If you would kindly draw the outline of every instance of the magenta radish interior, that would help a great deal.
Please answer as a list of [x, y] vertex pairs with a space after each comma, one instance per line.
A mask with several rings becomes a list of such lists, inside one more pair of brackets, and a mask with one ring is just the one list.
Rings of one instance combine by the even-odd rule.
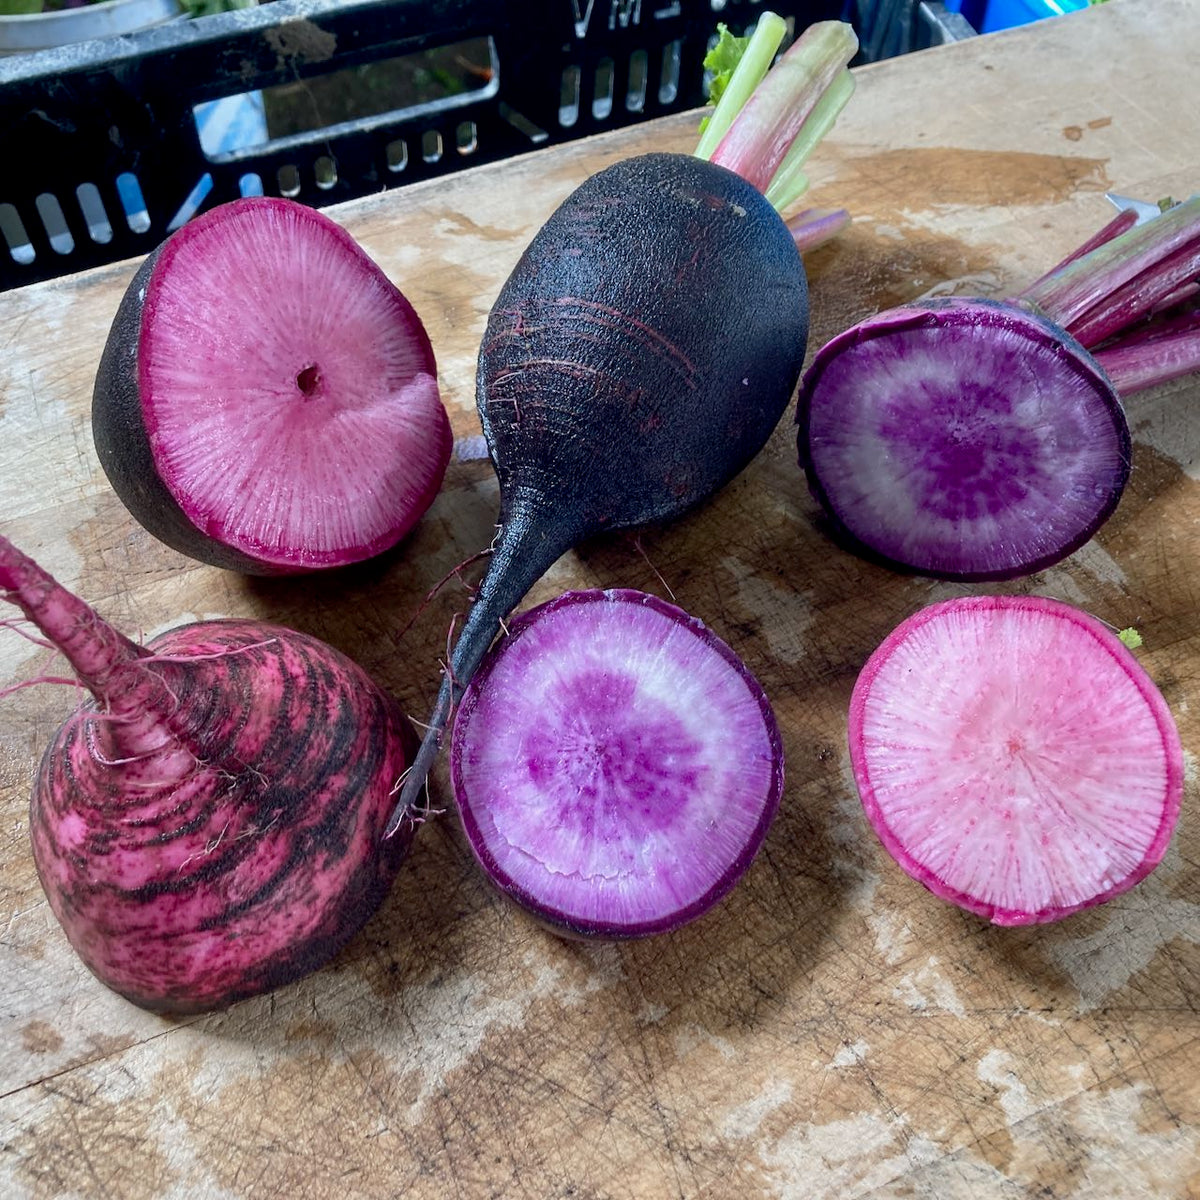
[[334, 565], [371, 556], [397, 541], [427, 508], [441, 482], [450, 447], [449, 425], [438, 395], [433, 353], [413, 308], [337, 224], [304, 206], [276, 200], [244, 200], [214, 210], [188, 224], [164, 244], [146, 289], [139, 347], [138, 380], [146, 429], [158, 474], [187, 517], [205, 534], [254, 557], [283, 564]]
[[868, 321], [821, 350], [806, 380], [801, 442], [812, 488], [850, 537], [876, 555], [924, 573], [959, 578], [994, 578], [1031, 571], [1057, 560], [1086, 541], [1115, 508], [1129, 472], [1129, 439], [1119, 399], [1089, 355], [1041, 320], [1010, 307], [975, 301], [951, 300], [894, 311]]
[[670, 930], [707, 910], [744, 872], [762, 842], [779, 802], [784, 774], [779, 733], [764, 693], [734, 653], [699, 622], [658, 599], [633, 591], [571, 592], [522, 616], [493, 651], [467, 690], [453, 727], [452, 751], [453, 790], [468, 839], [485, 870], [501, 888], [552, 925], [578, 934], [620, 937]]
[[1139, 881], [1161, 860], [1179, 812], [1182, 792], [1182, 752], [1176, 727], [1162, 695], [1136, 659], [1104, 625], [1069, 605], [1045, 598], [982, 596], [933, 604], [902, 623], [873, 654], [856, 682], [850, 710], [849, 733], [852, 768], [867, 815], [885, 846], [907, 872], [937, 894], [1000, 925], [1048, 921], [1113, 897]]

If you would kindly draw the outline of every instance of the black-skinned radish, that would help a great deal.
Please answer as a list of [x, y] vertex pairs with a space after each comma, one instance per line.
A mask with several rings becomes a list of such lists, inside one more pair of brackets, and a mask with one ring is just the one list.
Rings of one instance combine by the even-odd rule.
[[584, 182], [555, 212], [532, 240], [493, 305], [482, 341], [477, 374], [477, 405], [500, 488], [499, 530], [486, 573], [452, 652], [418, 758], [407, 779], [392, 823], [416, 808], [451, 712], [506, 616], [557, 558], [587, 537], [671, 519], [704, 501], [742, 470], [766, 442], [791, 399], [804, 360], [808, 325], [807, 283], [798, 245], [839, 225], [829, 214], [804, 214], [794, 235], [764, 191], [783, 208], [804, 192], [803, 161], [853, 91], [846, 65], [858, 45], [850, 26], [830, 21], [809, 27], [768, 73], [785, 25], [775, 14], [763, 14], [703, 133], [697, 155], [649, 154], [619, 162]]
[[92, 417], [96, 450], [109, 481], [134, 518], [163, 543], [205, 563], [250, 574], [291, 574], [359, 562], [387, 550], [403, 538], [433, 502], [452, 451], [449, 421], [439, 396], [433, 349], [415, 309], [344, 229], [315, 209], [286, 199], [257, 197], [223, 204], [185, 224], [149, 255], [133, 278], [114, 318], [94, 385]]

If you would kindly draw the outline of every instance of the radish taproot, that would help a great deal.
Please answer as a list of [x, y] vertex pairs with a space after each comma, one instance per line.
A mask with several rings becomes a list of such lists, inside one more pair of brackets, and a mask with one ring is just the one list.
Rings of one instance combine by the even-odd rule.
[[999, 926], [1051, 921], [1114, 897], [1143, 879], [1161, 861], [1179, 815], [1183, 785], [1183, 754], [1176, 725], [1160, 691], [1117, 634], [1089, 615], [1060, 601], [1034, 596], [973, 596], [930, 605], [901, 623], [870, 657], [854, 685], [849, 714], [849, 748], [853, 773], [868, 818], [884, 845], [905, 871], [937, 895]]
[[956, 298], [920, 301], [865, 319], [821, 348], [803, 379], [797, 408], [799, 461], [838, 538], [850, 548], [893, 567], [961, 581], [1015, 578], [1055, 564], [1087, 542], [1116, 509], [1130, 474], [1131, 438], [1121, 398], [1200, 368], [1200, 200], [1196, 197], [1133, 229], [1133, 214], [1122, 214], [1042, 279], [1005, 302]]
[[[768, 73], [785, 24], [773, 14], [764, 14], [703, 134], [712, 158], [658, 152], [621, 161], [587, 180], [552, 214], [522, 256], [494, 303], [484, 333], [477, 369], [477, 406], [500, 489], [499, 529], [487, 569], [447, 666], [418, 759], [406, 780], [392, 824], [422, 803], [421, 793], [451, 711], [505, 618], [560, 555], [590, 536], [672, 518], [705, 500], [745, 467], [766, 442], [790, 402], [803, 363], [808, 329], [807, 281], [793, 233], [760, 189], [787, 172], [779, 203], [792, 203], [806, 186], [799, 168], [815, 141], [810, 126], [827, 129], [852, 89], [845, 66], [858, 44], [848, 25], [828, 21], [809, 27]], [[744, 80], [761, 81], [747, 103]], [[725, 155], [737, 163], [740, 174], [721, 164]]]
[[253, 574], [285, 574], [344, 565], [374, 556], [400, 541], [429, 507], [443, 480], [451, 449], [450, 421], [440, 400], [432, 345], [415, 310], [344, 229], [325, 215], [291, 200], [257, 197], [225, 203], [182, 226], [146, 259], [130, 283], [114, 319], [95, 381], [92, 416], [97, 455], [116, 493], [143, 527], [172, 548], [209, 564]]
[[31, 792], [30, 831], [35, 864], [49, 903], [75, 950], [99, 980], [137, 1005], [163, 1013], [203, 1012], [279, 986], [321, 967], [352, 937], [384, 899], [412, 839], [412, 826], [380, 845], [398, 780], [416, 748], [416, 736], [396, 704], [353, 662], [325, 643], [286, 628], [252, 620], [214, 620], [178, 627], [140, 646], [128, 640], [5, 539], [0, 538], [0, 589], [66, 658], [91, 697], [58, 730], [45, 751]]
[[625, 939], [672, 930], [708, 911], [742, 877], [762, 843], [781, 798], [784, 766], [781, 738], [767, 696], [735, 653], [696, 619], [656, 597], [630, 590], [569, 592], [514, 619], [465, 690], [451, 734], [451, 772], [455, 801], [469, 844], [488, 877], [504, 892], [559, 933]]

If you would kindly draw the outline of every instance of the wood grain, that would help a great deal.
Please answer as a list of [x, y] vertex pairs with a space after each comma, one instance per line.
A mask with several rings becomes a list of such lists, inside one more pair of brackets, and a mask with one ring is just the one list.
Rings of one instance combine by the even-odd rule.
[[[74, 958], [43, 900], [28, 852], [25, 799], [40, 750], [73, 701], [62, 688], [27, 688], [3, 698], [0, 716], [0, 1190], [5, 1197], [421, 1197], [1158, 1198], [1200, 1196], [1200, 1088], [1194, 1068], [1200, 1030], [1200, 831], [1193, 765], [1179, 831], [1159, 872], [1129, 895], [1048, 929], [994, 930], [933, 899], [888, 861], [864, 821], [845, 764], [845, 709], [856, 670], [893, 625], [926, 602], [972, 589], [895, 576], [831, 549], [797, 467], [789, 421], [753, 465], [701, 512], [639, 537], [600, 540], [563, 559], [529, 597], [530, 604], [572, 586], [664, 587], [742, 653], [771, 696], [784, 732], [789, 779], [782, 812], [750, 874], [718, 910], [669, 938], [617, 946], [559, 942], [487, 890], [449, 817], [428, 824], [384, 909], [329, 968], [298, 984], [209, 1017], [170, 1022], [139, 1012], [105, 990]], [[1195, 191], [1200, 142], [1187, 104], [1200, 51], [1200, 10], [1192, 0], [1115, 0], [1094, 10], [861, 69], [853, 104], [813, 164], [813, 203], [849, 206], [856, 223], [837, 243], [812, 254], [813, 346], [874, 309], [933, 291], [998, 294], [1027, 282], [1107, 218], [1105, 188], [1150, 198]], [[0, 296], [0, 521], [3, 531], [128, 632], [146, 635], [200, 615], [248, 615], [290, 623], [346, 649], [422, 719], [434, 693], [447, 629], [467, 594], [454, 582], [421, 607], [437, 581], [490, 541], [497, 502], [486, 462], [455, 462], [435, 506], [400, 553], [332, 577], [254, 582], [184, 561], [134, 527], [98, 472], [87, 419], [92, 379], [109, 322], [134, 262]], [[423, 313], [438, 354], [443, 393], [459, 435], [474, 433], [473, 360], [489, 304], [536, 226], [589, 171], [640, 149], [688, 149], [693, 117], [641, 126], [333, 210]], [[1187, 750], [1200, 746], [1200, 388], [1191, 380], [1133, 399], [1134, 481], [1116, 517], [1067, 564], [1010, 586], [1066, 599], [1145, 637], [1140, 656], [1175, 710]], [[0, 637], [0, 687], [35, 677], [44, 653], [9, 632]]]

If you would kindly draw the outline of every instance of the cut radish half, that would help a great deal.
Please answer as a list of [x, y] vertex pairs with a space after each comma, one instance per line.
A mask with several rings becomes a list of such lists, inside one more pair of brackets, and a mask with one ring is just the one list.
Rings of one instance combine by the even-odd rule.
[[493, 650], [465, 692], [452, 732], [452, 776], [455, 797], [469, 843], [488, 876], [516, 901], [562, 932], [583, 936], [630, 937], [672, 930], [707, 911], [738, 881], [758, 850], [779, 804], [783, 783], [782, 744], [771, 708], [761, 688], [730, 648], [684, 611], [642, 592], [618, 590], [570, 592], [521, 616]]
[[1013, 306], [978, 300], [945, 299], [898, 308], [861, 323], [823, 347], [803, 381], [798, 412], [800, 457], [812, 490], [851, 547], [892, 565], [929, 575], [966, 580], [1002, 579], [1026, 574], [1058, 561], [1085, 543], [1115, 510], [1130, 472], [1130, 437], [1120, 399], [1094, 357], [1058, 326]]
[[1180, 811], [1183, 776], [1182, 750], [1176, 726], [1161, 693], [1128, 649], [1100, 622], [1067, 604], [1040, 597], [981, 596], [952, 600], [925, 608], [899, 625], [869, 659], [854, 687], [849, 716], [849, 746], [853, 771], [866, 813], [887, 850], [908, 873], [936, 894], [1001, 926], [1049, 921], [1110, 899], [1142, 880], [1161, 860]]
[[277, 198], [246, 198], [216, 208], [183, 226], [144, 262], [119, 307], [100, 366], [93, 399], [93, 425], [99, 458], [115, 490], [141, 525], [171, 546], [205, 562], [254, 573], [283, 573], [344, 565], [373, 556], [398, 542], [426, 510], [439, 489], [452, 447], [449, 422], [439, 397], [433, 351], [413, 307], [339, 225], [308, 206]]

